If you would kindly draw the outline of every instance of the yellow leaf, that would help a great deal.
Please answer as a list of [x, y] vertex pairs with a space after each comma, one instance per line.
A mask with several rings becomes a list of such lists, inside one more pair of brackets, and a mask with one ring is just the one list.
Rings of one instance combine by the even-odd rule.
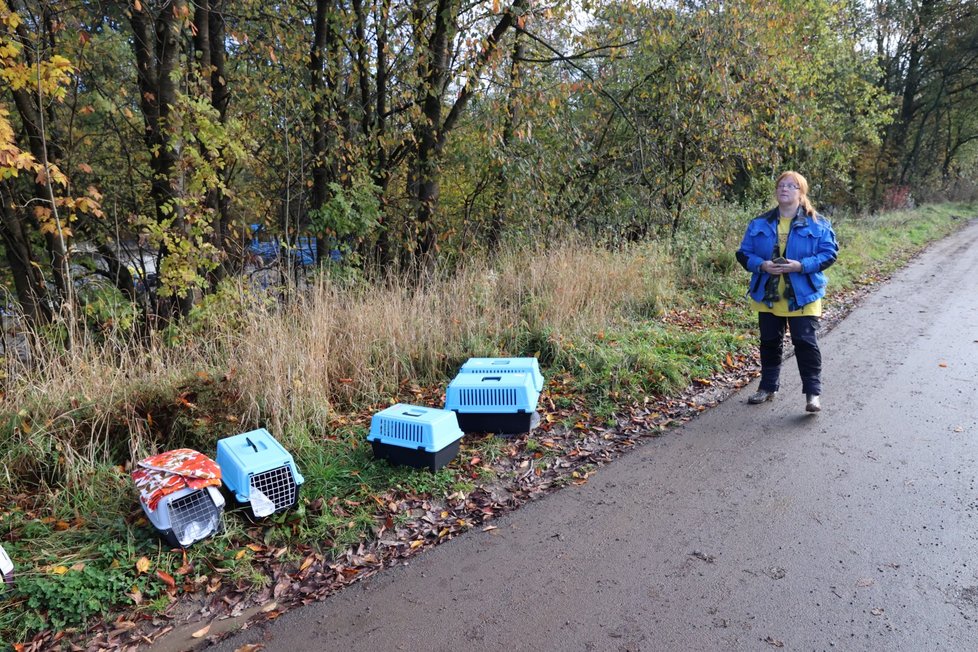
[[239, 560], [244, 557], [247, 551], [243, 549], [237, 552], [235, 556], [235, 560]]
[[140, 574], [148, 572], [150, 568], [150, 561], [147, 557], [143, 556], [136, 563], [136, 569]]
[[55, 567], [51, 571], [52, 573], [58, 575], [65, 575], [69, 570], [68, 566], [60, 565]]
[[208, 625], [203, 628], [193, 633], [192, 636], [194, 638], [201, 638], [207, 635], [210, 629], [210, 625]]
[[423, 545], [423, 540], [415, 540], [410, 543], [410, 547], [411, 549], [415, 549]]

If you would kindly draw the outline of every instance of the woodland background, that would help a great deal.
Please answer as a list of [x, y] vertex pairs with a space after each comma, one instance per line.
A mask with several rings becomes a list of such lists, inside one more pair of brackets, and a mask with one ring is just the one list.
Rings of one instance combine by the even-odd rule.
[[[934, 199], [958, 199], [974, 194], [978, 133], [978, 23], [974, 0], [651, 2], [504, 2], [327, 0], [275, 4], [241, 1], [40, 2], [7, 0], [0, 5], [0, 160], [4, 286], [32, 325], [77, 316], [86, 303], [111, 301], [106, 295], [81, 296], [72, 282], [73, 265], [87, 264], [141, 308], [142, 320], [186, 314], [197, 300], [246, 267], [251, 224], [293, 246], [299, 236], [316, 238], [320, 257], [337, 250], [345, 267], [367, 272], [424, 273], [449, 268], [471, 252], [493, 252], [507, 239], [540, 241], [573, 231], [610, 245], [671, 236], [707, 204], [757, 202], [769, 195], [771, 178], [784, 168], [798, 169], [810, 178], [818, 205], [872, 210]], [[141, 247], [159, 278], [141, 285], [142, 271], [119, 242]], [[101, 254], [95, 265], [76, 243]]]

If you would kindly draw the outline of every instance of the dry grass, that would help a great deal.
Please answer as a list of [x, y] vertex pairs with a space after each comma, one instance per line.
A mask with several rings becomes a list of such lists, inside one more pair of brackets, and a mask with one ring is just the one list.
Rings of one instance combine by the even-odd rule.
[[492, 266], [483, 261], [470, 264], [452, 276], [409, 286], [397, 279], [369, 288], [343, 289], [325, 280], [318, 283], [302, 302], [284, 311], [268, 308], [251, 323], [230, 352], [229, 364], [238, 371], [242, 388], [252, 409], [278, 426], [289, 420], [313, 418], [334, 406], [389, 400], [404, 382], [438, 382], [467, 357], [519, 353], [519, 343], [529, 333], [545, 332], [554, 336], [571, 336], [597, 331], [624, 317], [635, 306], [658, 305], [672, 288], [672, 273], [662, 257], [649, 250], [626, 254], [567, 246], [543, 254], [507, 252]]
[[[5, 486], [16, 486], [27, 470], [28, 481], [74, 481], [97, 464], [137, 459], [168, 438], [146, 416], [146, 403], [173, 401], [180, 386], [202, 373], [232, 376], [242, 423], [265, 423], [278, 433], [288, 424], [324, 422], [335, 409], [390, 400], [404, 383], [428, 383], [444, 381], [469, 356], [533, 354], [520, 349], [535, 338], [569, 338], [598, 331], [633, 314], [647, 315], [673, 299], [675, 274], [666, 256], [651, 245], [619, 253], [572, 243], [542, 251], [506, 251], [493, 262], [473, 261], [452, 275], [411, 286], [396, 278], [375, 286], [344, 286], [322, 278], [294, 302], [284, 307], [254, 295], [242, 286], [230, 287], [203, 309], [203, 318], [191, 322], [167, 343], [159, 332], [139, 343], [119, 333], [83, 338], [70, 352], [42, 349], [30, 365], [17, 368], [0, 404], [12, 424], [0, 432], [8, 440], [0, 455]], [[72, 469], [67, 479], [54, 468]]]

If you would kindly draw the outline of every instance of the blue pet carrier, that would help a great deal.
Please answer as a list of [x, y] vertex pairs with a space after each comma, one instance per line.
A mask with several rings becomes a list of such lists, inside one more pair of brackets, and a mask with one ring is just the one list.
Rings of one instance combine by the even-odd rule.
[[463, 432], [488, 432], [500, 434], [516, 434], [528, 432], [540, 422], [536, 410], [539, 395], [533, 376], [527, 372], [494, 374], [460, 373], [452, 380], [447, 389], [445, 408], [457, 413], [459, 425]]
[[371, 444], [375, 458], [385, 459], [394, 464], [406, 465], [416, 468], [427, 468], [433, 472], [444, 466], [456, 456], [459, 450], [459, 442], [464, 433], [459, 428], [455, 413], [446, 410], [401, 404], [396, 404], [372, 416], [370, 432], [367, 439]]
[[295, 464], [292, 456], [266, 429], [260, 429], [219, 440], [217, 444], [217, 462], [221, 469], [224, 483], [240, 503], [249, 503], [253, 516], [260, 518], [290, 508], [297, 500], [298, 488], [304, 481]]
[[538, 393], [543, 390], [544, 378], [540, 371], [538, 360], [532, 357], [523, 357], [521, 358], [471, 358], [462, 365], [460, 373], [498, 374], [509, 373], [527, 373], [532, 376], [534, 387]]

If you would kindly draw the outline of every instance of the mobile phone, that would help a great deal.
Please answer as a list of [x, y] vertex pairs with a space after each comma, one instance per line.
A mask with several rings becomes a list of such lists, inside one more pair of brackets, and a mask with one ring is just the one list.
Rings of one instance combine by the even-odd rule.
[[780, 265], [787, 264], [788, 260], [783, 257], [780, 256], [775, 258], [770, 261], [775, 264]]

